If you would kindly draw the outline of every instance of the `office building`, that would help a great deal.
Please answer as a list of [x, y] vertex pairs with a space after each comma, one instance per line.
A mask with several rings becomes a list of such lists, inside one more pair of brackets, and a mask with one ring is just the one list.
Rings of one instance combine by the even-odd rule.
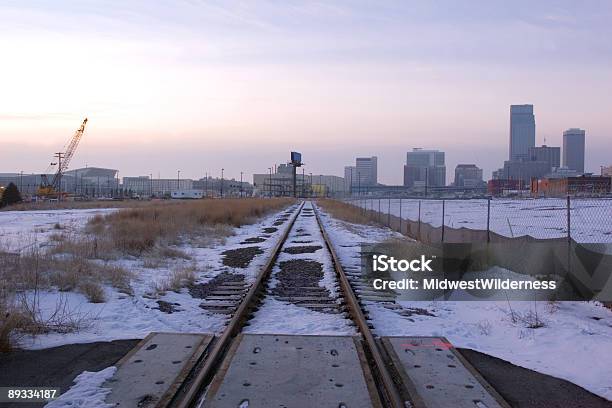
[[480, 187], [483, 183], [483, 170], [479, 168], [474, 164], [460, 164], [456, 166], [455, 170], [454, 187]]
[[580, 173], [584, 173], [585, 149], [585, 130], [576, 128], [572, 128], [563, 132], [563, 166], [576, 171]]
[[345, 188], [346, 192], [351, 190], [351, 185], [353, 186], [357, 186], [357, 174], [356, 167], [354, 166], [345, 166], [344, 169], [344, 180]]
[[437, 150], [427, 150], [419, 148], [414, 148], [412, 152], [407, 152], [406, 164], [404, 167], [404, 186], [409, 187], [441, 187], [446, 185], [445, 153]]
[[520, 182], [520, 186], [525, 187], [530, 185], [531, 179], [543, 177], [551, 172], [548, 161], [505, 161], [503, 167], [493, 173], [493, 179], [502, 180], [517, 180]]
[[377, 177], [377, 159], [376, 155], [371, 157], [362, 157], [356, 158], [355, 170], [357, 174], [358, 179], [358, 183], [362, 186], [374, 186], [378, 184]]
[[544, 145], [540, 146], [532, 147], [529, 150], [529, 161], [544, 161], [549, 163], [550, 171], [551, 171], [555, 168], [560, 168], [560, 161], [561, 151], [560, 147], [554, 147]]
[[529, 156], [529, 148], [535, 147], [535, 118], [533, 112], [533, 105], [511, 105], [510, 110], [510, 129], [509, 152], [509, 160], [513, 161], [528, 160]]

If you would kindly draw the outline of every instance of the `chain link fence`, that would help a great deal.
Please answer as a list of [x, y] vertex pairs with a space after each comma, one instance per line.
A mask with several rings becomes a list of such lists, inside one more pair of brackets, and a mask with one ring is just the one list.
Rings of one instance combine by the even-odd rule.
[[530, 199], [407, 199], [385, 198], [350, 198], [343, 201], [359, 208], [374, 221], [381, 223], [416, 239], [432, 242], [498, 242], [510, 238], [520, 238], [542, 240], [566, 240], [581, 243], [612, 243], [612, 199], [596, 198], [567, 198]]
[[579, 299], [594, 299], [612, 305], [610, 274], [612, 267], [612, 199], [576, 198], [567, 197], [558, 199], [468, 199], [464, 200], [369, 198], [351, 198], [343, 201], [360, 209], [366, 217], [427, 245], [450, 244], [469, 244], [465, 247], [474, 256], [484, 252], [504, 268], [520, 274], [532, 274], [539, 271], [544, 275], [562, 276], [568, 286], [567, 292]]

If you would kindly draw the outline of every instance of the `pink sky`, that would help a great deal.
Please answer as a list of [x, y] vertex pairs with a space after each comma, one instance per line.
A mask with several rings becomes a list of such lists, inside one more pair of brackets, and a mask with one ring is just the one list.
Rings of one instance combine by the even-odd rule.
[[43, 2], [0, 6], [0, 49], [3, 54], [0, 107], [0, 172], [41, 172], [86, 116], [91, 120], [72, 167], [91, 165], [118, 168], [122, 175], [159, 174], [172, 178], [179, 169], [184, 177], [201, 177], [205, 171], [217, 176], [222, 166], [229, 177], [265, 171], [272, 164], [287, 160], [290, 150], [303, 151], [307, 172], [338, 174], [359, 155], [378, 155], [380, 182], [400, 184], [405, 153], [416, 146], [447, 151], [448, 178], [457, 163], [475, 163], [485, 169], [485, 178], [507, 158], [509, 104], [534, 103], [538, 144], [560, 145], [562, 130], [576, 126], [587, 130], [587, 170], [598, 172], [599, 166], [612, 164], [608, 153], [612, 136], [612, 53], [611, 4], [593, 1], [579, 6], [569, 2], [527, 2], [510, 7], [506, 2], [471, 3], [469, 8], [451, 3], [409, 5], [391, 2], [318, 4], [301, 2], [232, 4], [227, 2], [195, 4], [170, 2], [88, 3], [65, 1], [50, 6]]

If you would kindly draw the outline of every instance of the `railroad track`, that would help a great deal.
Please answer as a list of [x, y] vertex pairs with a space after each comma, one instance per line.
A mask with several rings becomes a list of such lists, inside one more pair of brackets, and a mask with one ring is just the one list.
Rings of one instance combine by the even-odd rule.
[[265, 314], [266, 300], [270, 299], [318, 313], [328, 314], [352, 327], [361, 340], [365, 361], [382, 407], [406, 407], [406, 397], [401, 396], [373, 333], [369, 322], [360, 302], [359, 294], [369, 300], [393, 304], [393, 299], [369, 292], [367, 285], [356, 271], [345, 273], [313, 202], [302, 202], [290, 218], [280, 239], [272, 249], [270, 257], [252, 285], [248, 285], [241, 275], [222, 273], [210, 282], [201, 307], [209, 311], [229, 315], [228, 323], [222, 334], [214, 339], [207, 352], [176, 394], [169, 406], [184, 408], [195, 406], [202, 401], [214, 376], [226, 362], [228, 352], [239, 334], [248, 327], [249, 332], [257, 331], [256, 316]]

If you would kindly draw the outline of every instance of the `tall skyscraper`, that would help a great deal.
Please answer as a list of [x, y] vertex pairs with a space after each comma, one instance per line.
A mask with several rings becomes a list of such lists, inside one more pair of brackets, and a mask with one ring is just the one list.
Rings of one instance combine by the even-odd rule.
[[404, 167], [404, 186], [408, 187], [421, 186], [446, 186], [446, 180], [445, 153], [437, 150], [426, 150], [418, 148], [414, 148], [412, 152], [407, 152], [406, 164]]
[[528, 160], [529, 156], [529, 148], [535, 147], [535, 118], [533, 112], [533, 105], [511, 105], [510, 114], [510, 129], [509, 152], [509, 160], [513, 161]]
[[563, 132], [563, 166], [580, 173], [584, 173], [585, 149], [585, 130], [576, 128], [572, 128]]
[[361, 186], [373, 186], [377, 184], [377, 159], [376, 155], [371, 157], [362, 157], [356, 158], [356, 170], [358, 179], [357, 179]]

